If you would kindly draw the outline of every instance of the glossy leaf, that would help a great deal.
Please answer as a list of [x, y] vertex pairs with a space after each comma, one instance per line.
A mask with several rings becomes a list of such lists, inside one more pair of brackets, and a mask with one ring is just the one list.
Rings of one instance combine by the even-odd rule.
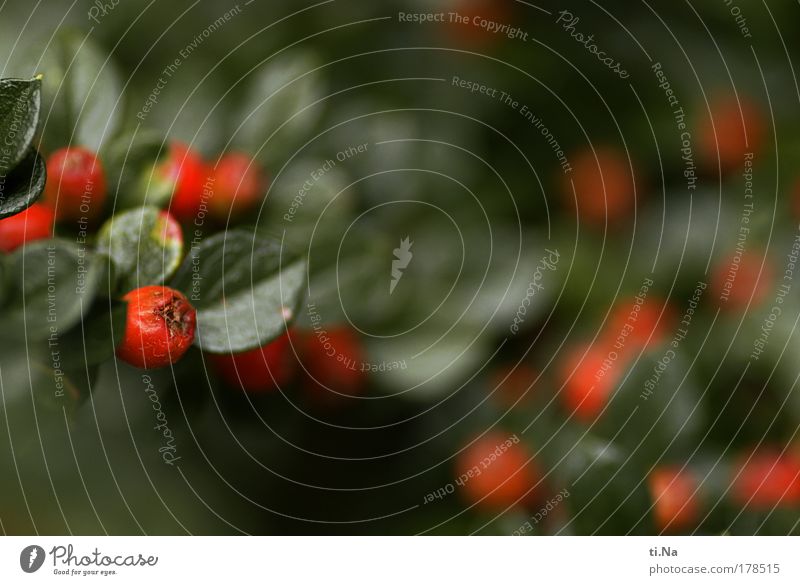
[[34, 203], [40, 196], [44, 190], [46, 179], [46, 169], [43, 158], [32, 148], [26, 156], [5, 179], [0, 176], [0, 184], [3, 188], [0, 192], [0, 219], [18, 214]]
[[0, 177], [4, 176], [21, 162], [31, 147], [38, 124], [41, 104], [41, 79], [38, 77], [30, 80], [16, 79], [0, 79], [0, 135], [4, 141], [0, 151]]

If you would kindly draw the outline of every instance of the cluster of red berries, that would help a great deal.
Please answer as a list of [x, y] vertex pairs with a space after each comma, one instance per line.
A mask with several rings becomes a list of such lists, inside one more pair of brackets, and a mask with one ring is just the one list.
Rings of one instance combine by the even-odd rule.
[[212, 219], [220, 223], [236, 220], [255, 208], [261, 200], [267, 186], [267, 180], [261, 167], [247, 154], [234, 152], [223, 155], [214, 167], [203, 159], [200, 154], [181, 142], [174, 142], [170, 144], [167, 159], [156, 166], [153, 177], [155, 191], [172, 193], [169, 205], [170, 212], [182, 222], [187, 223], [195, 220], [205, 204]]
[[[769, 447], [761, 447], [746, 455], [740, 456], [731, 473], [730, 484], [725, 493], [736, 503], [744, 508], [769, 512], [777, 506], [800, 506], [800, 454]], [[676, 466], [663, 466], [655, 469], [648, 478], [648, 484], [653, 502], [653, 515], [658, 530], [673, 532], [690, 530], [702, 521], [702, 478], [694, 471]]]
[[277, 339], [260, 348], [237, 354], [206, 354], [217, 373], [230, 386], [254, 394], [275, 391], [299, 378], [314, 400], [328, 404], [342, 396], [355, 396], [362, 392], [365, 382], [363, 369], [364, 357], [360, 339], [351, 328], [339, 326], [325, 332], [325, 344], [315, 332], [293, 328]]
[[[612, 226], [629, 218], [636, 206], [637, 194], [642, 192], [642, 186], [638, 183], [631, 158], [619, 148], [604, 144], [574, 152], [570, 160], [572, 172], [561, 177], [562, 191], [566, 206], [574, 210], [580, 222], [600, 229], [607, 223]], [[758, 153], [764, 145], [767, 125], [761, 108], [743, 96], [721, 94], [708, 103], [708, 116], [698, 116], [699, 122], [696, 127], [698, 160], [702, 169], [708, 171], [719, 169], [725, 175], [742, 168], [748, 155]], [[796, 207], [800, 208], [800, 198]]]
[[[222, 223], [237, 219], [258, 205], [268, 185], [263, 170], [246, 154], [234, 152], [223, 155], [215, 166], [210, 165], [197, 153], [181, 142], [170, 143], [168, 156], [154, 168], [152, 181], [157, 182], [156, 188], [171, 195], [168, 206], [170, 213], [184, 223], [193, 221], [206, 201], [209, 215], [216, 221]], [[24, 212], [0, 221], [0, 250], [11, 252], [27, 242], [52, 237], [55, 222], [67, 224], [78, 222], [85, 226], [94, 225], [106, 209], [108, 197], [108, 187], [105, 169], [98, 156], [86, 148], [77, 146], [59, 149], [49, 156], [46, 163], [48, 177], [42, 202], [34, 204]]]
[[600, 415], [621, 379], [621, 375], [642, 351], [658, 346], [666, 340], [675, 318], [675, 313], [667, 302], [655, 296], [648, 296], [641, 299], [635, 297], [619, 302], [612, 312], [608, 321], [595, 342], [590, 344], [581, 344], [568, 351], [562, 363], [563, 388], [559, 395], [570, 414], [585, 422], [591, 422]]
[[[544, 478], [532, 454], [521, 441], [511, 445], [498, 457], [496, 448], [508, 438], [498, 431], [490, 431], [474, 441], [460, 453], [456, 460], [455, 477], [469, 478], [463, 484], [463, 496], [468, 502], [488, 511], [498, 512], [513, 506], [524, 507], [540, 502], [544, 489]], [[800, 454], [766, 447], [741, 457], [731, 473], [729, 486], [720, 497], [727, 496], [742, 507], [755, 510], [770, 511], [777, 506], [800, 506]], [[709, 498], [701, 476], [695, 470], [674, 465], [659, 465], [647, 476], [647, 486], [653, 503], [651, 513], [656, 528], [663, 532], [680, 532], [695, 529], [703, 520], [703, 502]]]
[[[192, 221], [200, 210], [205, 196], [208, 201], [208, 213], [215, 221], [224, 222], [238, 217], [258, 204], [266, 186], [263, 172], [249, 156], [236, 152], [223, 155], [214, 169], [196, 153], [181, 143], [172, 143], [166, 159], [155, 167], [153, 175], [171, 195], [169, 206], [171, 213], [163, 212], [160, 217], [159, 237], [182, 242], [181, 226], [172, 216], [184, 222]], [[47, 179], [42, 202], [33, 204], [24, 212], [0, 221], [0, 250], [12, 252], [26, 243], [52, 237], [56, 223], [78, 225], [83, 229], [96, 225], [108, 204], [108, 187], [105, 169], [98, 156], [86, 148], [78, 146], [58, 149], [49, 156], [46, 163]], [[128, 304], [128, 315], [124, 338], [117, 350], [118, 356], [125, 361], [141, 368], [157, 368], [173, 364], [182, 357], [194, 340], [197, 313], [185, 296], [178, 291], [162, 286], [147, 286], [130, 292], [123, 298]]]

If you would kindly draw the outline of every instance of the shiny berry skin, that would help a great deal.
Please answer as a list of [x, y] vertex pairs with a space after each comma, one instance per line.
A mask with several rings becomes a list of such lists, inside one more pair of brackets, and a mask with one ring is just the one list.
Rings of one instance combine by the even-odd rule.
[[743, 252], [738, 259], [735, 255], [726, 258], [717, 265], [712, 275], [711, 287], [721, 308], [735, 311], [745, 311], [749, 304], [753, 309], [764, 301], [775, 284], [775, 277], [771, 263], [761, 252]]
[[627, 218], [632, 212], [636, 203], [636, 194], [630, 160], [624, 153], [612, 147], [600, 147], [594, 150], [588, 148], [576, 154], [572, 159], [572, 172], [563, 178], [563, 195], [568, 206], [574, 209], [577, 201], [577, 214], [579, 221], [597, 227], [603, 227], [607, 220], [610, 225]]
[[788, 452], [782, 454], [780, 449], [767, 447], [755, 451], [751, 456], [742, 457], [736, 472], [732, 488], [732, 497], [740, 505], [758, 509], [771, 509], [777, 505], [795, 506], [800, 505], [800, 455]]
[[0, 250], [7, 252], [13, 251], [27, 242], [50, 238], [52, 235], [55, 216], [51, 208], [38, 203], [32, 205], [22, 212], [13, 216], [0, 220]]
[[690, 471], [678, 467], [662, 466], [652, 471], [648, 478], [648, 486], [653, 502], [653, 515], [656, 527], [660, 531], [682, 531], [692, 528], [699, 520], [699, 506], [697, 494], [698, 485]]
[[668, 339], [675, 319], [675, 315], [671, 307], [662, 299], [655, 297], [649, 296], [637, 303], [637, 299], [633, 297], [621, 301], [616, 304], [609, 317], [605, 338], [611, 345], [618, 341], [622, 352], [635, 352], [660, 345]]
[[123, 339], [117, 349], [117, 356], [122, 360], [136, 367], [148, 369], [160, 368], [176, 363], [186, 352], [194, 341], [196, 325], [196, 311], [182, 293], [164, 286], [146, 286], [130, 292], [122, 299], [128, 302], [126, 327]]
[[154, 174], [154, 180], [165, 182], [169, 187], [172, 193], [169, 209], [170, 213], [183, 223], [190, 223], [196, 219], [201, 210], [204, 198], [210, 200], [209, 193], [211, 170], [199, 154], [189, 148], [186, 144], [179, 142], [172, 142], [170, 146], [167, 160], [159, 164]]
[[562, 365], [562, 378], [564, 385], [560, 393], [561, 400], [571, 415], [583, 422], [592, 422], [601, 414], [620, 380], [620, 373], [624, 371], [626, 359], [624, 352], [616, 352], [609, 344], [600, 344], [588, 347], [581, 345], [572, 349], [568, 354]]
[[296, 364], [289, 334], [286, 333], [260, 348], [236, 354], [206, 354], [221, 378], [232, 388], [240, 388], [249, 393], [261, 393], [280, 389], [290, 381], [295, 371]]
[[714, 97], [709, 105], [711, 117], [703, 106], [702, 111], [703, 119], [699, 129], [699, 146], [700, 154], [706, 166], [716, 169], [720, 165], [723, 172], [743, 168], [747, 152], [757, 154], [763, 146], [767, 125], [761, 109], [741, 94], [737, 100], [736, 94], [725, 94]]
[[69, 147], [57, 150], [47, 160], [47, 179], [44, 192], [44, 202], [55, 210], [57, 221], [77, 221], [81, 220], [92, 221], [102, 214], [107, 195], [107, 187], [104, 169], [100, 161], [92, 151], [82, 147]]
[[361, 370], [364, 364], [361, 342], [356, 332], [347, 327], [339, 326], [324, 330], [307, 332], [302, 354], [303, 366], [310, 378], [310, 383], [315, 386], [318, 394], [323, 394], [328, 398], [337, 398], [337, 394], [349, 396], [359, 395], [362, 391], [366, 380], [365, 372]]
[[535, 496], [534, 492], [540, 475], [533, 460], [529, 461], [531, 457], [519, 439], [496, 431], [489, 431], [468, 446], [456, 457], [455, 468], [456, 478], [466, 500], [482, 508], [493, 510], [503, 509], [513, 505], [523, 505]]
[[214, 171], [213, 197], [209, 200], [209, 206], [213, 217], [220, 222], [226, 222], [229, 218], [236, 219], [240, 217], [245, 213], [255, 208], [262, 197], [266, 186], [266, 180], [260, 167], [250, 156], [242, 153], [235, 152], [227, 154], [220, 159]]

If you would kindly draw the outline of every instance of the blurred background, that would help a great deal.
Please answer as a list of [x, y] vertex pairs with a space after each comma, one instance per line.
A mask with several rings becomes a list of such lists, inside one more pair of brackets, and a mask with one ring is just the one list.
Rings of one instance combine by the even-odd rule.
[[[117, 0], [50, 4], [8, 0], [0, 9], [1, 77], [30, 77], [43, 71], [42, 152], [76, 142], [96, 150], [110, 168], [121, 136], [150, 131], [160, 145], [180, 140], [213, 164], [226, 151], [248, 152], [270, 179], [253, 212], [213, 229], [243, 228], [282, 238], [308, 260], [308, 282], [294, 324], [299, 339], [335, 340], [338, 362], [354, 363], [337, 392], [308, 379], [326, 357], [293, 343], [296, 374], [278, 389], [249, 393], [194, 348], [175, 367], [144, 373], [111, 358], [101, 365], [88, 393], [75, 390], [74, 400], [52, 400], [53, 374], [33, 368], [32, 345], [11, 333], [36, 307], [20, 307], [7, 298], [1, 315], [0, 520], [5, 534], [784, 534], [800, 532], [799, 290], [794, 280], [800, 221], [798, 84], [795, 71], [800, 10], [796, 2], [736, 3], [571, 2], [490, 0], [156, 2]], [[145, 188], [135, 178], [117, 183], [115, 211]], [[79, 99], [82, 135], [59, 104]], [[178, 461], [165, 463], [162, 422], [174, 436], [169, 448]], [[76, 344], [91, 336], [78, 326]]]

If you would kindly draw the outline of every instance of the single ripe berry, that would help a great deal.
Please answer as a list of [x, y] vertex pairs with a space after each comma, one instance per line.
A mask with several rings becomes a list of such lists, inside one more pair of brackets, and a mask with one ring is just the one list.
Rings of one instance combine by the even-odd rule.
[[541, 476], [527, 451], [516, 436], [511, 437], [495, 431], [491, 431], [478, 438], [457, 456], [455, 468], [457, 483], [462, 488], [464, 497], [470, 502], [487, 509], [502, 509], [514, 505], [522, 505], [533, 496], [538, 480]]
[[211, 198], [209, 207], [214, 218], [221, 222], [225, 222], [230, 218], [235, 219], [240, 217], [245, 213], [255, 208], [262, 196], [266, 183], [265, 178], [260, 167], [252, 158], [245, 154], [236, 152], [227, 154], [221, 158], [214, 171], [213, 197]]
[[279, 389], [290, 381], [295, 371], [295, 363], [289, 332], [259, 348], [238, 354], [207, 354], [221, 378], [231, 387], [239, 387], [249, 393], [260, 393]]
[[136, 367], [150, 369], [163, 367], [176, 363], [186, 352], [193, 342], [195, 336], [196, 320], [196, 311], [182, 293], [164, 286], [147, 286], [129, 292], [123, 299], [128, 302], [126, 327], [123, 339], [117, 350], [117, 356], [122, 360]]
[[338, 326], [325, 330], [310, 332], [305, 341], [302, 355], [303, 365], [317, 394], [333, 399], [340, 395], [354, 396], [360, 394], [365, 384], [364, 362], [361, 342], [356, 333], [349, 328]]
[[759, 509], [770, 509], [777, 505], [800, 505], [800, 456], [791, 452], [781, 453], [780, 449], [765, 447], [756, 451], [750, 456], [743, 457], [739, 464], [732, 488], [732, 497], [741, 505]]
[[57, 150], [47, 160], [47, 179], [44, 192], [44, 202], [54, 209], [57, 221], [79, 221], [90, 222], [102, 214], [107, 194], [107, 186], [103, 166], [94, 153], [84, 147], [68, 147]]
[[620, 374], [623, 370], [626, 359], [624, 354], [616, 351], [606, 343], [595, 346], [580, 345], [571, 350], [562, 364], [562, 377], [564, 385], [560, 395], [565, 406], [571, 415], [584, 422], [591, 422], [597, 418], [606, 406], [620, 379]]
[[747, 153], [757, 154], [764, 143], [766, 124], [761, 109], [744, 96], [731, 94], [715, 96], [709, 104], [710, 118], [704, 109], [704, 117], [699, 130], [699, 144], [700, 154], [707, 167], [716, 168], [720, 165], [723, 172], [743, 168]]
[[679, 467], [662, 466], [655, 469], [648, 477], [648, 486], [653, 502], [653, 515], [657, 529], [661, 531], [679, 531], [688, 529], [694, 526], [699, 518], [699, 507], [697, 495], [698, 484], [690, 472]]
[[735, 255], [728, 257], [722, 262], [716, 266], [712, 276], [712, 288], [721, 307], [735, 311], [745, 311], [748, 306], [755, 307], [765, 300], [775, 282], [775, 277], [771, 263], [762, 253], [754, 252], [744, 252], [740, 255]]
[[27, 242], [48, 238], [52, 236], [54, 220], [54, 214], [51, 208], [41, 204], [33, 204], [22, 212], [13, 216], [0, 220], [0, 251], [11, 252]]
[[610, 315], [606, 333], [604, 337], [610, 344], [616, 344], [620, 352], [628, 352], [635, 353], [641, 350], [657, 346], [667, 340], [675, 318], [673, 310], [664, 300], [657, 297], [649, 296], [640, 301], [634, 297], [625, 299], [616, 304]]
[[604, 226], [607, 221], [612, 224], [626, 218], [634, 209], [636, 202], [635, 182], [628, 157], [623, 153], [612, 147], [605, 146], [594, 149], [588, 148], [576, 154], [572, 160], [573, 171], [563, 179], [564, 196], [569, 206], [576, 210], [579, 221], [598, 227]]
[[168, 210], [179, 220], [186, 223], [195, 221], [201, 211], [204, 200], [210, 199], [211, 187], [211, 170], [200, 155], [181, 142], [172, 142], [170, 146], [168, 155], [166, 160], [158, 165], [155, 170], [153, 180], [156, 184], [156, 192], [166, 190], [171, 193], [171, 199]]

